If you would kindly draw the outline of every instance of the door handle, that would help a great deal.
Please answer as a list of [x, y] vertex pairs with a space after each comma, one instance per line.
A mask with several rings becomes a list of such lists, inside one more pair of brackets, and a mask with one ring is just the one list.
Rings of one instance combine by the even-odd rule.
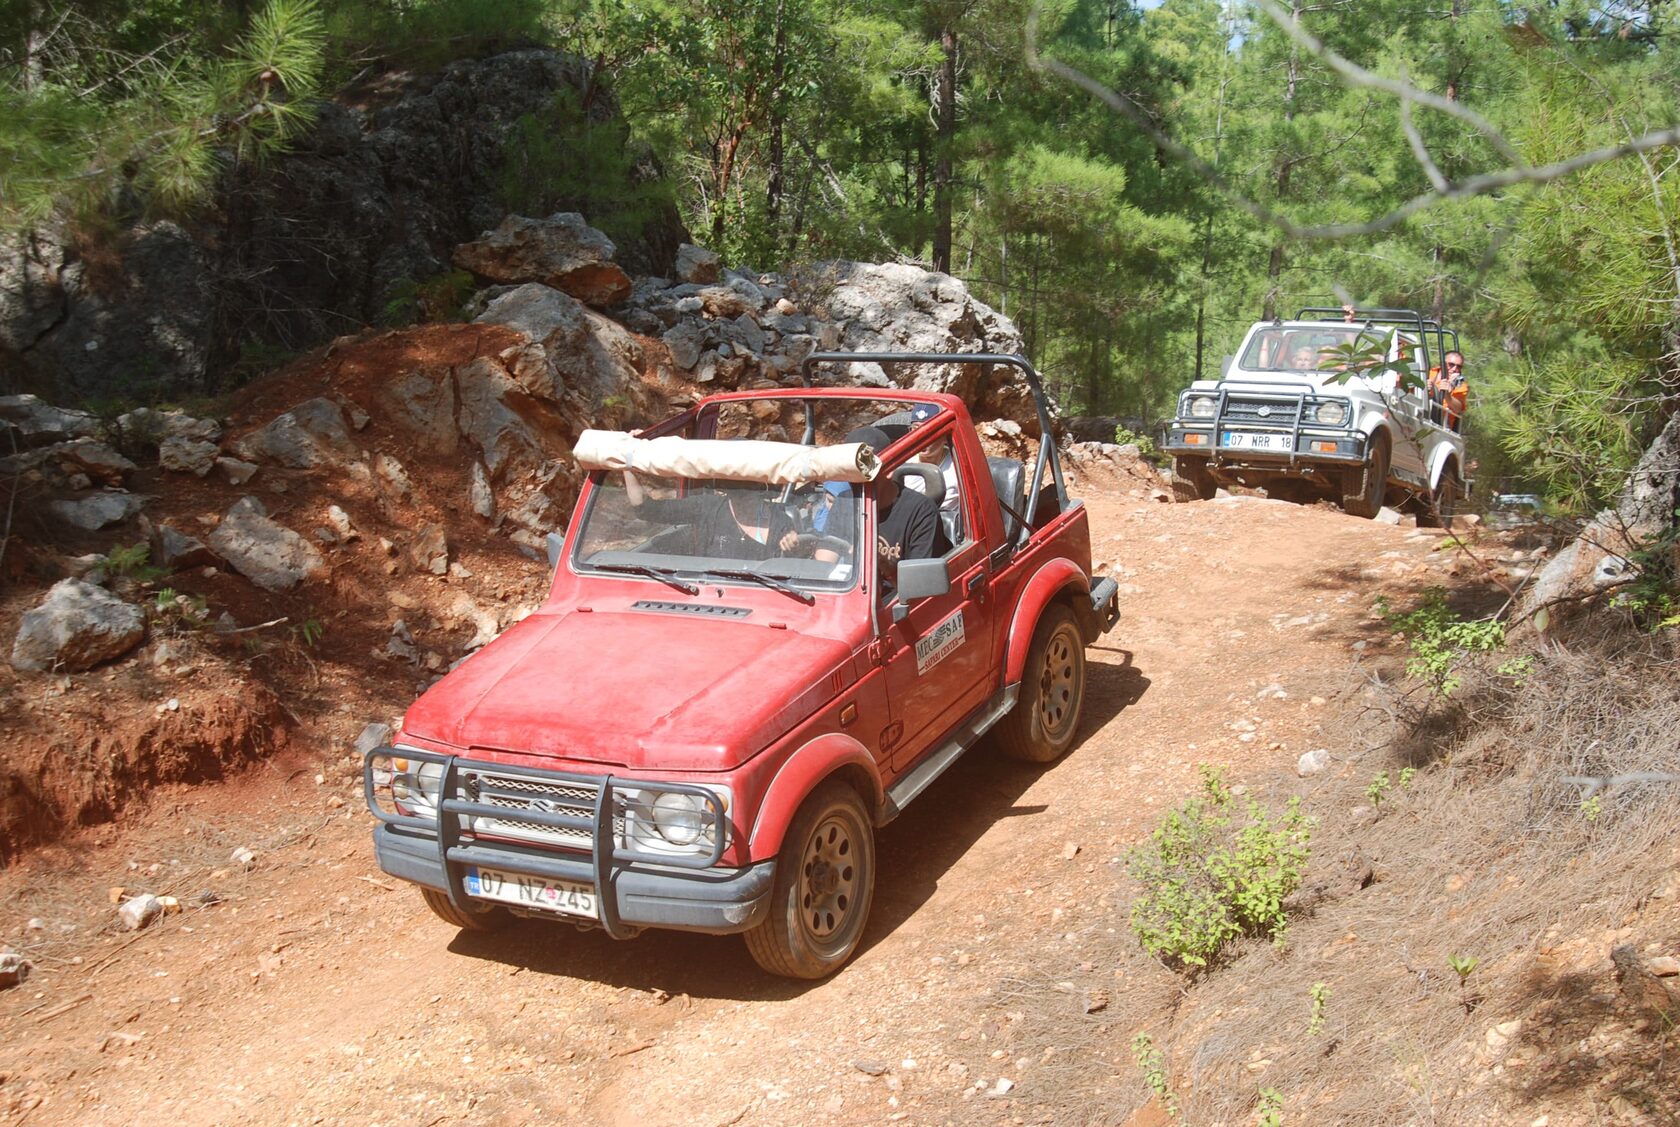
[[986, 578], [986, 574], [983, 570], [977, 572], [968, 578], [964, 586], [965, 594], [972, 596], [978, 588], [984, 584]]

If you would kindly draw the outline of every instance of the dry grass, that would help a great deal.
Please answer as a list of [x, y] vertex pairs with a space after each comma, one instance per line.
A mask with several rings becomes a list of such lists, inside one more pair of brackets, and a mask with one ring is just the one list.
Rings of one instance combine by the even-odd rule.
[[[1023, 1011], [1017, 1052], [1055, 1044], [1068, 1083], [1039, 1122], [1121, 1123], [1150, 1096], [1127, 1046], [1134, 1032], [1147, 1030], [1165, 1054], [1184, 1124], [1253, 1124], [1262, 1088], [1278, 1092], [1287, 1124], [1528, 1123], [1545, 1114], [1551, 1123], [1680, 1123], [1680, 1035], [1650, 983], [1619, 985], [1610, 951], [1680, 954], [1680, 783], [1634, 782], [1597, 790], [1564, 779], [1680, 772], [1680, 649], [1670, 633], [1653, 638], [1601, 625], [1540, 645], [1522, 682], [1495, 671], [1509, 651], [1471, 668], [1453, 698], [1433, 701], [1390, 678], [1368, 682], [1347, 717], [1345, 757], [1323, 777], [1250, 783], [1274, 808], [1298, 792], [1319, 823], [1305, 885], [1319, 885], [1317, 906], [1294, 916], [1284, 950], [1253, 942], [1194, 983], [1144, 957], [1125, 927], [1090, 936], [1079, 957], [1116, 968], [1115, 999], [1090, 1015], [1055, 980], [1076, 975], [1048, 966], [1042, 983], [1016, 983], [1005, 1006]], [[1365, 792], [1380, 771], [1395, 784], [1375, 812]], [[1314, 983], [1330, 990], [1321, 1030], [1312, 1030]], [[1462, 984], [1451, 960], [1477, 961]], [[1356, 876], [1368, 864], [1376, 879], [1361, 891]], [[1407, 765], [1416, 769], [1408, 789], [1397, 781]]]

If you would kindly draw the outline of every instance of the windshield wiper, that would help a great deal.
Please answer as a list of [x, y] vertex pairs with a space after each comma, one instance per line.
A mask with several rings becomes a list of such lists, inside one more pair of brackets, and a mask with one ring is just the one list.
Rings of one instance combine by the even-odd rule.
[[702, 573], [706, 575], [749, 580], [754, 581], [788, 595], [808, 605], [815, 604], [814, 596], [765, 573], [746, 569], [708, 569]]
[[688, 594], [698, 594], [699, 587], [678, 577], [673, 570], [642, 564], [627, 564], [605, 563], [589, 565], [599, 570], [611, 572], [642, 575], [662, 581]]

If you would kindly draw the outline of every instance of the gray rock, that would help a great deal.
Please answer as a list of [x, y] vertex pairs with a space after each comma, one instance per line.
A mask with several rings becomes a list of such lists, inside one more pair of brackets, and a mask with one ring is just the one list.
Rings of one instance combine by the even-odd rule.
[[358, 756], [365, 756], [376, 748], [389, 745], [394, 732], [390, 725], [382, 722], [369, 722], [363, 729], [354, 742], [354, 750]]
[[692, 370], [698, 362], [707, 341], [708, 331], [703, 323], [695, 321], [684, 321], [664, 333], [661, 338], [670, 351], [673, 364], [684, 370]]
[[1374, 519], [1378, 523], [1389, 525], [1398, 525], [1402, 518], [1402, 514], [1394, 509], [1384, 506], [1378, 512]]
[[218, 457], [214, 464], [228, 483], [235, 486], [245, 484], [260, 469], [256, 464], [227, 457]]
[[[628, 387], [639, 381], [640, 345], [617, 323], [590, 310], [571, 297], [552, 288], [534, 284], [519, 287], [494, 301], [476, 323], [505, 325], [529, 337], [533, 345], [501, 354], [501, 361], [519, 388], [540, 399], [559, 400], [569, 393], [579, 395], [590, 412], [597, 412], [607, 398], [625, 395]], [[463, 388], [472, 366], [457, 373]], [[493, 477], [498, 476], [498, 466], [489, 465]]]
[[33, 394], [0, 396], [0, 421], [15, 436], [19, 446], [46, 446], [97, 434], [99, 427], [97, 419], [89, 413], [61, 409], [47, 404]]
[[235, 503], [209, 538], [210, 545], [232, 568], [263, 589], [271, 591], [288, 590], [307, 580], [323, 577], [328, 569], [319, 551], [299, 534], [268, 518], [266, 510], [257, 498], [247, 495]]
[[506, 283], [541, 283], [563, 291], [591, 306], [604, 307], [617, 304], [631, 295], [630, 277], [612, 259], [617, 249], [605, 235], [588, 225], [580, 214], [568, 212], [537, 219], [511, 215], [477, 241], [457, 246], [452, 257], [453, 264], [492, 281]]
[[119, 432], [143, 442], [159, 443], [171, 439], [217, 442], [222, 436], [222, 425], [214, 419], [194, 417], [180, 410], [155, 410], [143, 407], [119, 416], [116, 422]]
[[412, 433], [421, 448], [437, 453], [450, 453], [459, 441], [454, 415], [454, 386], [452, 373], [447, 369], [419, 369], [397, 378], [380, 391], [380, 401], [386, 415], [395, 424]]
[[767, 339], [765, 332], [752, 317], [743, 314], [731, 322], [725, 323], [722, 327], [725, 338], [753, 355], [761, 354], [766, 347]]
[[159, 566], [174, 570], [217, 563], [218, 559], [203, 542], [166, 524], [160, 524], [154, 531], [151, 541], [151, 559]]
[[322, 397], [307, 401], [282, 414], [238, 443], [236, 448], [242, 457], [257, 462], [268, 461], [292, 468], [308, 468], [336, 464], [355, 458], [359, 452], [349, 433], [342, 409], [335, 403]]
[[495, 515], [495, 500], [487, 472], [482, 464], [475, 460], [472, 464], [470, 475], [469, 497], [474, 513], [486, 519], [493, 519]]
[[171, 437], [164, 440], [159, 447], [159, 463], [162, 469], [190, 473], [198, 477], [205, 477], [216, 464], [219, 454], [219, 446], [214, 442], [188, 438]]
[[360, 538], [360, 533], [354, 526], [348, 514], [339, 506], [335, 504], [329, 506], [326, 513], [329, 526], [337, 539], [347, 542]]
[[126, 603], [101, 588], [77, 579], [65, 579], [54, 585], [42, 603], [23, 614], [11, 654], [11, 664], [19, 670], [40, 671], [56, 669], [72, 672], [84, 670], [127, 653], [144, 639], [144, 614], [140, 608]]
[[1330, 754], [1327, 749], [1320, 748], [1304, 753], [1298, 758], [1297, 771], [1299, 777], [1309, 777], [1323, 772], [1328, 766], [1330, 762]]
[[151, 893], [143, 893], [126, 900], [118, 909], [119, 919], [125, 928], [132, 931], [138, 931], [148, 926], [162, 914], [163, 906], [159, 898]]
[[677, 278], [686, 283], [710, 284], [718, 281], [720, 274], [720, 260], [716, 254], [693, 244], [683, 243], [677, 249], [674, 271]]
[[20, 985], [27, 980], [32, 968], [31, 964], [20, 954], [8, 951], [0, 954], [0, 989], [9, 989]]
[[457, 371], [459, 402], [458, 426], [462, 435], [479, 447], [486, 468], [492, 480], [500, 480], [519, 469], [535, 467], [543, 461], [542, 441], [537, 431], [508, 403], [521, 389], [504, 368], [491, 358], [480, 358]]
[[121, 491], [104, 491], [88, 497], [76, 500], [56, 500], [49, 503], [49, 511], [66, 523], [88, 531], [95, 531], [125, 520], [139, 512], [144, 506], [143, 498]]
[[137, 468], [134, 463], [105, 443], [90, 439], [80, 439], [56, 448], [54, 452], [65, 472], [71, 474], [80, 473], [101, 484], [109, 486], [122, 486], [125, 475]]

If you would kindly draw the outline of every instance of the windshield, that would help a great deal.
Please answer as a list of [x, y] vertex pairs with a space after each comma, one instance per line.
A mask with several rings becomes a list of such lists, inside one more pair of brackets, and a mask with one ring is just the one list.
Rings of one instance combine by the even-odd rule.
[[[640, 575], [684, 589], [697, 580], [769, 587], [801, 599], [805, 590], [841, 591], [856, 584], [865, 486], [843, 482], [811, 482], [797, 486], [707, 478], [674, 477], [627, 471], [600, 471], [578, 535], [573, 560], [579, 570]], [[809, 428], [814, 446], [839, 443], [861, 426], [873, 426], [881, 433], [854, 439], [879, 448], [937, 416], [936, 405], [863, 398], [804, 398], [793, 395], [706, 405], [680, 434], [687, 438], [749, 439], [800, 443]]]
[[1332, 353], [1328, 351], [1355, 343], [1364, 350], [1391, 337], [1391, 331], [1352, 325], [1346, 327], [1320, 325], [1316, 326], [1277, 326], [1253, 333], [1239, 365], [1248, 371], [1272, 371], [1320, 374], [1320, 364]]

